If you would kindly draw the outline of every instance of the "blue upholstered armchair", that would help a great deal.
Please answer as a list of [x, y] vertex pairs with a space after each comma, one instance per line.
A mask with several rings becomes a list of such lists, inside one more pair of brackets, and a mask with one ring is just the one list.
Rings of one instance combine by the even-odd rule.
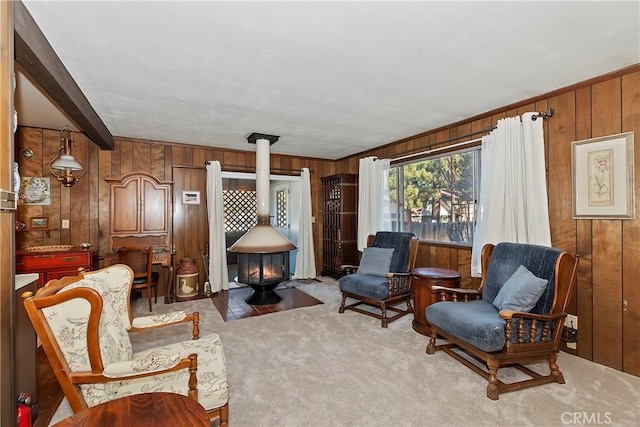
[[[556, 362], [567, 305], [574, 285], [578, 259], [556, 248], [525, 244], [501, 243], [495, 246], [491, 244], [484, 246], [482, 252], [482, 266], [483, 276], [479, 290], [446, 288], [437, 286], [432, 287], [432, 291], [438, 293], [442, 300], [426, 308], [425, 315], [431, 327], [431, 337], [427, 347], [427, 353], [432, 354], [437, 350], [443, 350], [488, 380], [487, 397], [497, 401], [500, 392], [506, 392], [552, 382], [564, 384], [564, 378]], [[508, 384], [497, 379], [498, 369], [503, 366], [513, 366], [532, 378]], [[524, 364], [541, 360], [549, 361], [550, 374], [545, 376], [528, 369]], [[488, 372], [474, 364], [453, 349], [460, 349], [487, 363]], [[451, 342], [435, 346], [438, 335]]]
[[[370, 235], [359, 266], [344, 265], [340, 266], [347, 274], [339, 279], [339, 286], [342, 293], [342, 300], [339, 312], [342, 313], [347, 309], [380, 319], [383, 328], [387, 327], [389, 323], [413, 311], [411, 303], [411, 292], [412, 274], [418, 250], [418, 240], [412, 233], [400, 232], [377, 232], [375, 236]], [[358, 308], [361, 303], [380, 308], [380, 314]], [[357, 299], [355, 303], [345, 305], [347, 298]], [[397, 313], [391, 317], [387, 317], [387, 309]], [[406, 308], [402, 309], [395, 306], [406, 303]]]

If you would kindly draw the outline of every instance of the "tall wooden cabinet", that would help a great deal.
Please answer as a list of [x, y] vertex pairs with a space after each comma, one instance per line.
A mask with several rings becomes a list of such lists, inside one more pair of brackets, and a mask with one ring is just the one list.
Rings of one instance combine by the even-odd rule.
[[109, 248], [112, 253], [105, 256], [105, 265], [112, 263], [114, 258], [113, 251], [125, 246], [154, 246], [153, 264], [164, 268], [168, 271], [163, 292], [166, 304], [172, 301], [173, 263], [174, 254], [172, 238], [172, 196], [173, 182], [167, 181], [160, 181], [151, 175], [144, 173], [130, 173], [119, 179], [109, 179], [105, 180], [110, 184], [110, 223]]
[[171, 249], [171, 208], [172, 182], [163, 182], [148, 174], [142, 173], [132, 173], [124, 176], [120, 179], [106, 179], [110, 186], [110, 251], [126, 245], [143, 244]]
[[350, 264], [354, 265], [358, 263], [357, 238], [357, 213], [358, 179], [357, 174], [339, 174], [322, 178], [323, 204], [322, 210], [323, 220], [323, 266], [321, 274], [326, 276], [337, 277], [341, 275], [340, 265], [345, 264]]

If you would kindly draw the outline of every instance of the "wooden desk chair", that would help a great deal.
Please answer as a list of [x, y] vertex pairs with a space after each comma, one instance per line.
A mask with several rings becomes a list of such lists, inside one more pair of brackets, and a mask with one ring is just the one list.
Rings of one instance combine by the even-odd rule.
[[120, 263], [127, 265], [134, 271], [134, 278], [131, 287], [132, 290], [145, 290], [147, 295], [148, 303], [150, 312], [152, 311], [151, 294], [152, 287], [154, 293], [155, 303], [157, 303], [157, 291], [159, 276], [158, 272], [152, 272], [153, 262], [153, 247], [139, 246], [120, 247], [117, 252]]

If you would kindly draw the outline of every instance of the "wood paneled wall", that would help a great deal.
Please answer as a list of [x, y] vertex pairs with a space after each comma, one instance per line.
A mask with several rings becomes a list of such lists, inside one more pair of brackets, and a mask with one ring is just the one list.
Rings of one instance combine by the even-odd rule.
[[[71, 188], [61, 187], [49, 172], [48, 164], [54, 157], [59, 146], [59, 130], [20, 127], [17, 134], [16, 155], [22, 177], [42, 176], [51, 178], [52, 190], [50, 205], [43, 206], [21, 205], [17, 217], [21, 221], [28, 223], [30, 217], [48, 216], [52, 229], [50, 233], [36, 231], [18, 232], [17, 247], [21, 249], [32, 246], [54, 244], [68, 244], [79, 245], [84, 242], [90, 242], [103, 255], [108, 251], [109, 219], [109, 187], [105, 178], [119, 178], [127, 173], [136, 172], [149, 173], [161, 180], [174, 180], [173, 172], [179, 169], [181, 181], [189, 170], [203, 169], [205, 160], [219, 160], [225, 171], [255, 171], [255, 152], [220, 149], [200, 146], [116, 137], [114, 151], [102, 151], [83, 135], [79, 133], [73, 133], [74, 155], [86, 165], [86, 175]], [[313, 215], [320, 220], [320, 177], [335, 173], [335, 161], [280, 155], [271, 153], [272, 173], [293, 174], [304, 166], [315, 171], [311, 176]], [[199, 259], [199, 247], [192, 247], [191, 242], [198, 246], [197, 239], [191, 239], [192, 232], [206, 228], [206, 209], [199, 209], [201, 218], [186, 217], [181, 200], [182, 187], [174, 187], [174, 211], [180, 219], [173, 229], [176, 259], [189, 256]], [[321, 234], [321, 221], [317, 220], [314, 226], [314, 240], [316, 247], [316, 265], [321, 266], [322, 243]], [[27, 158], [19, 154], [23, 149], [31, 149], [34, 153], [33, 157]], [[61, 229], [61, 219], [70, 219], [70, 229]]]
[[[632, 67], [482, 114], [454, 124], [418, 135], [340, 160], [337, 169], [337, 173], [357, 173], [359, 158], [371, 155], [388, 158], [446, 145], [441, 142], [459, 135], [464, 135], [495, 126], [498, 119], [531, 111], [545, 111], [548, 107], [555, 110], [554, 116], [544, 122], [546, 163], [552, 245], [580, 256], [580, 263], [576, 290], [569, 312], [579, 315], [577, 355], [640, 376], [640, 264], [640, 216], [638, 212], [640, 177], [640, 64]], [[636, 220], [572, 220], [571, 142], [618, 133], [635, 131], [635, 180]], [[462, 246], [430, 245], [422, 242], [416, 265], [449, 268], [459, 271], [463, 276], [462, 286], [478, 288], [479, 280], [470, 278], [470, 248]], [[465, 141], [461, 139], [448, 144]]]

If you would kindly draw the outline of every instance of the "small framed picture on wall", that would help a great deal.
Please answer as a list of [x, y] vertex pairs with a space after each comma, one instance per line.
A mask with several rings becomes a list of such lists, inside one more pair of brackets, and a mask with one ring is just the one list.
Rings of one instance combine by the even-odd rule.
[[199, 205], [200, 203], [200, 192], [198, 191], [183, 191], [182, 196], [182, 200], [183, 204]]
[[30, 220], [30, 226], [29, 228], [33, 230], [44, 229], [48, 229], [49, 227], [49, 222], [48, 217], [31, 217]]

